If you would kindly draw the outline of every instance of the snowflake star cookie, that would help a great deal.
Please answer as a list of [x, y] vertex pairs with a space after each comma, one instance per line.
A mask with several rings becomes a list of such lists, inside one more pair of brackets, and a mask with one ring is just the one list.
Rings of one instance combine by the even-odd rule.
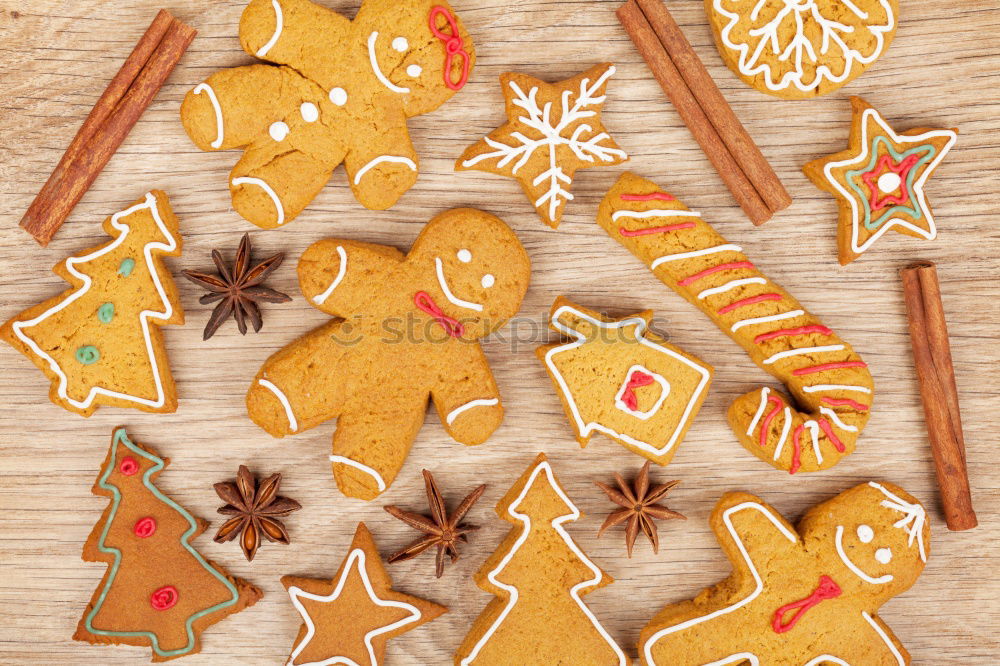
[[383, 662], [387, 641], [436, 618], [446, 612], [446, 608], [423, 599], [391, 590], [392, 582], [384, 567], [372, 537], [364, 523], [359, 523], [350, 550], [335, 576], [330, 581], [284, 575], [281, 580], [303, 621], [288, 661], [289, 666], [320, 666], [328, 664], [346, 664], [376, 666]]
[[579, 75], [552, 85], [525, 74], [507, 73], [500, 76], [502, 90], [506, 100], [507, 122], [467, 149], [456, 163], [456, 170], [480, 170], [517, 179], [542, 220], [552, 228], [557, 228], [564, 212], [565, 203], [574, 198], [570, 191], [574, 174], [578, 169], [619, 164], [627, 159], [626, 153], [620, 149], [605, 129], [600, 118], [608, 80], [616, 72], [613, 65], [605, 63], [593, 67]]
[[664, 466], [671, 460], [707, 394], [712, 375], [712, 368], [647, 330], [653, 313], [646, 311], [619, 319], [608, 319], [561, 296], [553, 303], [549, 326], [574, 340], [570, 342], [540, 346], [535, 353], [546, 367], [581, 446], [585, 446], [594, 432], [603, 433], [635, 453]]
[[813, 98], [834, 91], [857, 77], [887, 49], [896, 31], [899, 9], [897, 0], [704, 0], [719, 52], [727, 64], [744, 82], [762, 92], [789, 99]]
[[842, 266], [856, 259], [887, 231], [893, 228], [904, 234], [933, 241], [937, 233], [931, 208], [924, 194], [925, 183], [957, 140], [957, 129], [938, 129], [918, 128], [897, 134], [873, 107], [859, 97], [852, 97], [853, 119], [848, 149], [830, 156], [811, 161], [802, 170], [818, 187], [835, 195], [840, 208], [838, 234], [839, 260]]
[[365, 0], [353, 21], [308, 0], [251, 0], [240, 21], [240, 42], [246, 52], [275, 65], [257, 64], [218, 71], [188, 93], [180, 111], [187, 134], [201, 150], [245, 149], [229, 178], [234, 209], [249, 221], [263, 228], [279, 227], [297, 216], [323, 188], [334, 170], [343, 162], [354, 196], [368, 209], [385, 209], [393, 205], [417, 180], [418, 159], [407, 130], [407, 118], [434, 111], [465, 85], [475, 58], [470, 37], [445, 0]]
[[709, 522], [734, 571], [729, 578], [688, 601], [672, 604], [660, 611], [640, 633], [639, 654], [643, 665], [698, 666], [713, 664], [798, 664], [806, 666], [874, 664], [900, 666], [911, 663], [908, 653], [876, 613], [883, 604], [910, 588], [921, 574], [929, 551], [930, 528], [923, 506], [907, 493], [892, 484], [872, 482], [855, 487], [809, 510], [795, 529], [776, 511], [753, 494], [727, 492], [717, 504]]

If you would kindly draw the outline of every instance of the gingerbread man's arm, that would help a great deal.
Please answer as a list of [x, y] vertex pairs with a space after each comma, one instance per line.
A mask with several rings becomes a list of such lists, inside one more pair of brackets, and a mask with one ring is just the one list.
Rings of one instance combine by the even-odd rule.
[[449, 435], [455, 440], [467, 445], [476, 445], [485, 441], [499, 426], [503, 416], [498, 389], [487, 360], [479, 344], [459, 341], [450, 344], [443, 363], [439, 368], [437, 381], [432, 388], [432, 398], [440, 419]]
[[385, 284], [384, 280], [405, 258], [401, 252], [392, 247], [347, 240], [328, 239], [316, 242], [303, 253], [298, 265], [298, 276], [301, 290], [311, 305], [330, 315], [346, 318], [361, 311], [364, 305], [372, 301], [378, 291]]
[[843, 629], [850, 632], [851, 640], [837, 640], [835, 648], [829, 648], [830, 653], [850, 664], [870, 664], [874, 666], [908, 666], [911, 662], [910, 655], [888, 627], [878, 617], [863, 611], [860, 616], [855, 617], [844, 623]]
[[801, 540], [795, 529], [777, 511], [755, 496], [745, 493], [731, 492], [725, 494], [719, 501], [713, 511], [710, 523], [722, 548], [733, 566], [735, 576], [750, 589], [756, 588], [764, 576], [763, 566], [783, 561], [788, 554], [801, 547]]
[[348, 37], [350, 30], [350, 20], [332, 10], [308, 0], [251, 0], [241, 16], [239, 32], [241, 45], [246, 52], [256, 57], [280, 64], [292, 66], [321, 85], [332, 85], [339, 59], [330, 56]]
[[370, 209], [379, 210], [390, 208], [416, 182], [419, 159], [410, 140], [402, 107], [398, 105], [388, 105], [371, 121], [376, 131], [357, 134], [344, 160], [344, 164], [352, 191], [361, 204]]

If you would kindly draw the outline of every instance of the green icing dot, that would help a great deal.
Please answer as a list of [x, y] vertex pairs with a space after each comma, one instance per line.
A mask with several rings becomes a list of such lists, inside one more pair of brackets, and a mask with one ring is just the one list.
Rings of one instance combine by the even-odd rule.
[[98, 361], [100, 357], [99, 351], [95, 346], [89, 345], [79, 347], [75, 353], [76, 360], [85, 365], [89, 365]]
[[135, 260], [129, 257], [122, 260], [118, 269], [118, 273], [126, 277], [130, 276], [135, 266]]
[[98, 319], [103, 323], [107, 324], [111, 322], [114, 316], [115, 309], [113, 304], [109, 302], [101, 305], [97, 312]]

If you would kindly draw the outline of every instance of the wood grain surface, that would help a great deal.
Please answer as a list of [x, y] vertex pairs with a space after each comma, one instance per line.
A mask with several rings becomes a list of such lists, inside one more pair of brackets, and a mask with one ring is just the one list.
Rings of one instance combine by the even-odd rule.
[[[436, 112], [410, 120], [410, 130], [422, 162], [418, 183], [389, 211], [367, 211], [354, 202], [340, 170], [307, 210], [282, 230], [260, 231], [232, 212], [225, 179], [239, 152], [202, 153], [185, 137], [177, 112], [184, 93], [218, 68], [250, 63], [236, 37], [243, 0], [175, 0], [168, 8], [201, 32], [161, 93], [47, 250], [41, 248], [16, 224], [106, 84], [160, 5], [155, 0], [5, 0], [0, 7], [0, 316], [4, 319], [66, 287], [49, 269], [68, 254], [104, 241], [99, 222], [152, 187], [166, 189], [181, 220], [186, 250], [171, 268], [209, 269], [212, 247], [230, 254], [248, 229], [260, 257], [281, 250], [289, 257], [270, 284], [297, 297], [289, 304], [266, 307], [264, 331], [241, 338], [231, 322], [207, 343], [200, 334], [209, 313], [193, 284], [180, 283], [188, 324], [164, 330], [180, 398], [178, 412], [162, 416], [105, 408], [86, 420], [49, 403], [48, 383], [29, 361], [5, 346], [0, 357], [0, 663], [126, 664], [148, 660], [148, 648], [89, 646], [69, 639], [105, 567], [80, 561], [82, 544], [107, 502], [89, 493], [116, 424], [172, 459], [158, 486], [187, 508], [219, 525], [212, 483], [233, 477], [239, 464], [285, 475], [282, 491], [305, 505], [288, 519], [292, 545], [266, 544], [249, 565], [235, 544], [214, 544], [210, 532], [195, 542], [199, 550], [265, 590], [261, 603], [210, 628], [189, 664], [282, 664], [300, 623], [278, 580], [282, 574], [333, 576], [360, 519], [369, 525], [384, 555], [408, 543], [415, 534], [381, 510], [386, 503], [424, 510], [420, 468], [431, 468], [453, 503], [481, 481], [490, 487], [469, 518], [482, 526], [457, 564], [436, 581], [431, 555], [390, 567], [397, 588], [450, 606], [450, 613], [389, 643], [389, 664], [445, 664], [489, 598], [470, 577], [510, 528], [491, 508], [540, 450], [547, 452], [567, 491], [586, 514], [568, 532], [617, 582], [588, 596], [586, 601], [620, 644], [632, 653], [641, 628], [663, 604], [689, 598], [730, 571], [706, 522], [721, 493], [736, 488], [759, 494], [794, 521], [810, 506], [862, 481], [886, 478], [918, 496], [931, 511], [933, 555], [915, 588], [885, 605], [881, 614], [920, 664], [991, 664], [1000, 659], [998, 553], [1000, 470], [995, 461], [1000, 393], [997, 202], [1000, 197], [1000, 9], [995, 2], [903, 0], [901, 25], [889, 52], [855, 83], [818, 101], [790, 102], [762, 95], [739, 82], [720, 61], [699, 0], [669, 0], [669, 7], [795, 200], [761, 229], [751, 227], [668, 102], [613, 16], [619, 0], [516, 2], [457, 0], [455, 8], [477, 40], [478, 63], [468, 87]], [[504, 424], [486, 444], [470, 449], [451, 441], [431, 413], [398, 480], [380, 500], [368, 504], [341, 496], [333, 484], [327, 459], [333, 422], [284, 440], [274, 440], [248, 420], [243, 404], [248, 383], [265, 357], [327, 318], [298, 293], [294, 268], [296, 257], [317, 238], [342, 237], [408, 248], [428, 218], [443, 210], [468, 204], [500, 215], [515, 229], [531, 256], [534, 278], [517, 322], [485, 345], [508, 409]], [[755, 459], [737, 444], [724, 419], [732, 398], [768, 379], [739, 348], [600, 230], [594, 221], [597, 204], [624, 167], [655, 180], [695, 209], [858, 350], [870, 364], [878, 387], [873, 413], [856, 453], [828, 472], [791, 478]], [[652, 307], [659, 332], [716, 367], [716, 378], [708, 399], [672, 464], [654, 476], [683, 479], [669, 503], [690, 519], [664, 525], [659, 556], [643, 543], [628, 561], [620, 532], [595, 537], [610, 506], [592, 481], [636, 470], [642, 461], [600, 435], [580, 450], [533, 348], [549, 337], [544, 316], [558, 294], [617, 315]], [[512, 69], [557, 81], [605, 59], [616, 64], [603, 121], [632, 159], [622, 167], [583, 170], [576, 177], [573, 200], [558, 231], [545, 228], [513, 180], [452, 169], [456, 155], [503, 120], [498, 74]], [[858, 261], [840, 269], [835, 254], [835, 201], [805, 180], [800, 165], [846, 146], [851, 93], [867, 97], [898, 130], [919, 126], [960, 127], [960, 140], [927, 187], [941, 233], [934, 243], [889, 233]], [[979, 528], [969, 533], [948, 533], [942, 519], [910, 350], [898, 269], [916, 257], [937, 261], [950, 329]], [[356, 12], [354, 0], [322, 0], [348, 16]]]

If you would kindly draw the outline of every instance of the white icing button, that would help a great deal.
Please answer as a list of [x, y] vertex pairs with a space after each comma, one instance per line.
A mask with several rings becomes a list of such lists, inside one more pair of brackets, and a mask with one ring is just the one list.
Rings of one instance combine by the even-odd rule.
[[406, 71], [407, 75], [413, 78], [419, 77], [422, 72], [422, 68], [418, 65], [412, 64], [407, 67]]
[[495, 277], [491, 274], [485, 274], [482, 278], [481, 283], [483, 288], [488, 288], [492, 287], [495, 283]]
[[857, 532], [858, 538], [862, 543], [870, 543], [874, 538], [874, 532], [872, 528], [868, 525], [862, 524], [857, 528]]
[[300, 113], [304, 121], [311, 123], [319, 119], [319, 111], [316, 105], [310, 102], [305, 102], [300, 107]]
[[892, 554], [891, 549], [887, 548], [881, 548], [876, 551], [874, 558], [879, 562], [883, 564], [889, 564], [892, 558]]
[[457, 253], [457, 257], [460, 261], [464, 263], [468, 263], [472, 260], [472, 256], [470, 251], [466, 249], [460, 249]]
[[269, 129], [269, 132], [272, 139], [278, 142], [283, 141], [288, 136], [290, 129], [286, 123], [280, 121], [272, 123]]
[[397, 51], [401, 53], [407, 51], [408, 47], [408, 40], [404, 37], [400, 36], [393, 39], [392, 44], [392, 48]]
[[347, 93], [343, 88], [335, 87], [329, 91], [329, 97], [331, 102], [338, 106], [343, 106], [347, 100]]
[[887, 193], [895, 192], [900, 186], [902, 181], [899, 175], [891, 171], [883, 174], [878, 178], [877, 183], [879, 189]]

